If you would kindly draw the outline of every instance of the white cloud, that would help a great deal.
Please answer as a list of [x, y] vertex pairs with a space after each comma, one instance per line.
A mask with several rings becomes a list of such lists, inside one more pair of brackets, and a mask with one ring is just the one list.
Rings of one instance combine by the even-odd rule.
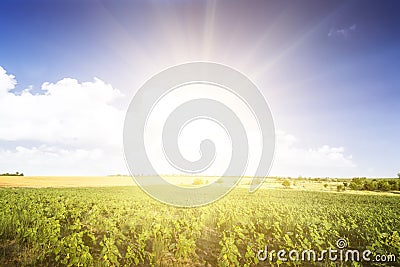
[[277, 152], [276, 152], [274, 165], [271, 171], [273, 175], [284, 176], [289, 176], [296, 177], [301, 175], [307, 177], [325, 177], [329, 176], [334, 177], [343, 177], [352, 176], [356, 169], [356, 166], [351, 155], [346, 155], [344, 147], [334, 147], [325, 145], [315, 148], [311, 148], [307, 149], [301, 148], [298, 139], [293, 136], [282, 131], [278, 131], [277, 134]]
[[[114, 169], [106, 162], [113, 162], [114, 158], [122, 159], [122, 132], [124, 113], [112, 103], [123, 96], [120, 92], [96, 77], [92, 82], [79, 82], [74, 79], [66, 78], [54, 83], [45, 82], [41, 87], [45, 94], [31, 94], [31, 88], [25, 89], [19, 96], [9, 91], [15, 88], [16, 82], [14, 76], [6, 73], [4, 69], [0, 67], [0, 147], [2, 141], [24, 141], [24, 143], [43, 144], [38, 147], [20, 147], [13, 150], [0, 149], [0, 173], [6, 167], [8, 171], [12, 171], [9, 166], [15, 166], [16, 170], [25, 172], [29, 174], [41, 174], [48, 173], [51, 169], [56, 174], [77, 174], [88, 173], [88, 169], [94, 174], [106, 174], [113, 173]], [[95, 164], [98, 168], [90, 168]], [[125, 168], [119, 171], [126, 172]], [[13, 159], [14, 164], [9, 159]]]
[[[93, 82], [80, 82], [74, 79], [66, 78], [54, 83], [45, 82], [41, 87], [45, 94], [32, 94], [32, 88], [25, 89], [19, 96], [9, 91], [15, 88], [16, 82], [15, 78], [0, 67], [0, 172], [13, 172], [18, 171], [30, 175], [103, 175], [128, 172], [126, 168], [122, 151], [122, 134], [124, 115], [124, 111], [118, 108], [114, 103], [123, 96], [120, 91], [96, 77]], [[309, 149], [302, 148], [300, 142], [293, 136], [281, 131], [277, 131], [277, 150], [271, 174], [281, 176], [351, 176], [356, 167], [350, 155], [346, 155], [344, 147], [334, 147], [326, 145]], [[190, 148], [195, 151], [197, 142], [184, 139], [183, 144], [191, 144]], [[256, 138], [250, 135], [250, 147], [257, 148]], [[250, 157], [249, 162], [256, 167], [258, 154], [254, 157]], [[6, 143], [18, 144], [14, 147], [6, 148], [1, 146]], [[186, 137], [193, 137], [197, 129], [191, 130]], [[205, 125], [200, 125], [199, 132], [203, 131]], [[222, 143], [222, 151], [228, 151]]]
[[346, 28], [331, 28], [329, 32], [328, 31], [328, 36], [331, 37], [348, 37], [352, 32], [356, 31], [357, 25], [355, 24], [352, 25]]
[[1, 97], [9, 92], [8, 91], [14, 88], [16, 84], [16, 81], [14, 76], [10, 74], [7, 74], [6, 70], [0, 66], [0, 97]]
[[24, 90], [21, 95], [16, 95], [7, 91], [0, 99], [0, 112], [1, 116], [0, 127], [0, 140], [27, 140], [82, 147], [92, 147], [121, 144], [121, 131], [123, 123], [123, 112], [110, 103], [122, 96], [120, 92], [97, 78], [92, 82], [86, 82], [80, 83], [74, 79], [66, 78], [56, 83], [44, 83], [41, 88], [47, 92], [41, 95], [33, 95], [29, 89]]

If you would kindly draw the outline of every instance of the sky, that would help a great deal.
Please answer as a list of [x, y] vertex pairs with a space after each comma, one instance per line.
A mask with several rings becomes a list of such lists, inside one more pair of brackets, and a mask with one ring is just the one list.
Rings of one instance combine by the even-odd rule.
[[216, 1], [181, 0], [105, 1], [98, 0], [16, 1], [0, 1], [0, 173], [18, 171], [30, 175], [104, 175], [128, 172], [123, 156], [122, 139], [123, 120], [128, 106], [135, 93], [146, 80], [167, 67], [191, 61], [209, 61], [224, 64], [240, 71], [254, 81], [266, 98], [274, 117], [277, 139], [276, 155], [270, 175], [298, 177], [394, 177], [400, 170], [400, 29], [400, 3], [396, 1], [249, 1], [224, 0]]

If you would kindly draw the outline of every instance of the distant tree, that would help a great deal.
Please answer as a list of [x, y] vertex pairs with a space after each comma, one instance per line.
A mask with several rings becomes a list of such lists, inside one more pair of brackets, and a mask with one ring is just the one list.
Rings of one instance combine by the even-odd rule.
[[364, 186], [364, 184], [366, 181], [366, 179], [362, 178], [353, 178], [350, 183], [349, 186], [352, 190], [362, 190]]
[[388, 181], [389, 184], [391, 188], [391, 190], [400, 190], [400, 181], [397, 179], [392, 179]]
[[327, 188], [328, 186], [327, 182], [325, 185], [324, 183], [324, 187]]
[[392, 189], [395, 190], [399, 190], [400, 192], [400, 181], [396, 181], [396, 182], [393, 186], [392, 184]]
[[9, 172], [1, 174], [0, 175], [1, 176], [24, 176], [24, 174], [22, 173], [17, 172], [15, 173], [7, 173]]
[[193, 185], [200, 185], [204, 184], [203, 180], [199, 178], [196, 178], [195, 180], [194, 178]]
[[373, 191], [377, 189], [378, 189], [377, 182], [372, 180], [373, 181], [369, 180], [366, 180], [363, 186], [363, 188], [364, 190]]
[[344, 187], [347, 187], [348, 185], [348, 183], [347, 182], [343, 182]]
[[285, 188], [289, 188], [291, 184], [290, 185], [290, 181], [286, 180], [285, 179], [282, 183], [282, 184]]
[[400, 180], [400, 171], [397, 175]]
[[390, 191], [391, 189], [391, 187], [388, 181], [382, 180], [380, 181], [379, 181], [377, 186], [380, 191]]
[[343, 185], [337, 185], [337, 190], [338, 192], [345, 191], [345, 186]]

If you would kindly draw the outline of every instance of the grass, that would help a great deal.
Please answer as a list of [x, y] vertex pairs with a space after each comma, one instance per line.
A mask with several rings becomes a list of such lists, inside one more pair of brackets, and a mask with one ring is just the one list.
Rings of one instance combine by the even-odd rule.
[[[353, 248], [368, 249], [400, 255], [400, 238], [397, 231], [400, 224], [400, 200], [397, 195], [371, 195], [336, 192], [309, 191], [295, 188], [263, 189], [251, 195], [245, 188], [237, 188], [221, 200], [201, 208], [189, 209], [176, 208], [159, 203], [146, 195], [135, 186], [116, 187], [44, 188], [0, 188], [0, 266], [9, 266], [187, 266], [256, 266], [256, 252], [266, 244], [273, 249], [312, 248], [316, 250], [334, 247], [337, 238], [345, 238]], [[283, 181], [275, 180], [273, 186], [279, 186]], [[303, 182], [295, 184], [301, 189]], [[266, 261], [260, 266], [267, 266]]]

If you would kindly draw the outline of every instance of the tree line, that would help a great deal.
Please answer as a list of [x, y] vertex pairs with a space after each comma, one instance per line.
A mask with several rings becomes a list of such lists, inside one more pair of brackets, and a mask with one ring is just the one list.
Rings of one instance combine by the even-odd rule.
[[22, 173], [17, 172], [15, 173], [6, 173], [0, 174], [0, 176], [24, 176], [24, 174]]
[[385, 191], [400, 190], [400, 179], [368, 179], [364, 177], [360, 178], [353, 178], [350, 183], [349, 186], [351, 189], [356, 190], [379, 191]]

